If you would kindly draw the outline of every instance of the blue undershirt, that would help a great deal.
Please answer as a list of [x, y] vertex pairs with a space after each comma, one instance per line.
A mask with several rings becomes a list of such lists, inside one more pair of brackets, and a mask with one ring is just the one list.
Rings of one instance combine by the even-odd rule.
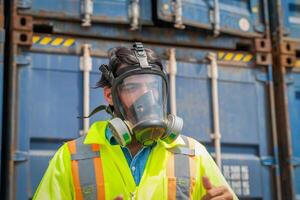
[[[146, 164], [147, 161], [152, 149], [155, 145], [152, 145], [148, 147], [142, 147], [144, 148], [140, 149], [138, 153], [133, 157], [132, 156], [128, 148], [126, 147], [121, 147], [131, 171], [132, 174], [135, 181], [136, 185], [139, 185], [140, 181], [144, 171]], [[113, 136], [109, 128], [106, 128], [106, 130], [105, 134], [106, 138], [110, 143], [112, 145], [118, 145], [117, 141], [116, 140]]]

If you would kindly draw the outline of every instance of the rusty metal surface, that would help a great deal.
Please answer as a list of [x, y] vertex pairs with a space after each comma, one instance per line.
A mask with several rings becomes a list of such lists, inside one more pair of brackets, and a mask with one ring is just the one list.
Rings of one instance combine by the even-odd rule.
[[282, 54], [295, 55], [296, 48], [296, 44], [294, 42], [282, 41], [281, 41], [279, 45], [281, 55]]
[[271, 50], [271, 43], [270, 39], [259, 38], [255, 38], [255, 42], [254, 40], [255, 46], [255, 50], [258, 52], [265, 52], [269, 53]]
[[296, 63], [296, 57], [292, 55], [286, 55], [282, 54], [281, 56], [280, 54], [280, 65], [283, 67], [294, 67]]
[[286, 81], [285, 79], [287, 66], [292, 65], [294, 61], [293, 54], [293, 45], [287, 45], [284, 41], [284, 27], [281, 0], [269, 0], [269, 6], [270, 20], [272, 41], [273, 59], [274, 65], [273, 70], [274, 86], [275, 96], [276, 114], [277, 118], [276, 121], [278, 137], [278, 144], [281, 172], [282, 199], [290, 200], [295, 199], [295, 192], [293, 182], [293, 167], [288, 161], [291, 157], [292, 153], [291, 144], [291, 131], [289, 115], [288, 109], [287, 90]]
[[32, 17], [28, 16], [22, 16], [17, 15], [13, 16], [13, 28], [16, 30], [27, 31], [32, 32], [33, 30]]
[[1, 0], [0, 3], [0, 27], [3, 28], [4, 26], [4, 9], [3, 0]]
[[14, 31], [13, 34], [13, 44], [24, 45], [31, 45], [32, 43], [32, 32], [22, 31]]
[[256, 53], [256, 64], [258, 65], [262, 65], [266, 66], [272, 64], [272, 57], [271, 53]]
[[51, 20], [51, 21], [44, 19], [35, 19], [33, 26], [36, 27], [48, 27], [51, 29], [51, 33], [56, 34], [64, 34], [83, 37], [102, 38], [117, 40], [135, 41], [138, 40], [142, 42], [158, 43], [163, 44], [171, 45], [175, 44], [185, 46], [190, 46], [200, 48], [208, 48], [231, 49], [236, 50], [238, 45], [247, 46], [248, 49], [254, 49], [253, 39], [239, 37], [235, 37], [225, 34], [220, 37], [216, 38], [204, 32], [186, 29], [187, 30], [176, 30], [167, 27], [163, 28], [147, 26], [138, 31], [129, 31], [129, 25], [101, 24], [95, 24], [87, 30], [84, 28], [80, 27], [78, 23], [69, 21], [68, 24], [62, 21], [56, 20]]

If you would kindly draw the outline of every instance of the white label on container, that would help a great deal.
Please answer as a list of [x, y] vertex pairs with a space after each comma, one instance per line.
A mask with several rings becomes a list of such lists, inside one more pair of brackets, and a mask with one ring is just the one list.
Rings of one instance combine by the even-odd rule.
[[244, 165], [223, 165], [222, 170], [223, 168], [223, 174], [228, 183], [236, 194], [245, 196], [250, 195], [250, 191], [249, 174], [249, 170], [248, 166]]
[[239, 27], [241, 30], [247, 32], [245, 31], [249, 31], [250, 27], [250, 23], [249, 23], [248, 19], [244, 18], [241, 18], [239, 21]]
[[298, 24], [300, 24], [300, 18], [298, 17], [290, 16], [288, 19], [289, 23]]

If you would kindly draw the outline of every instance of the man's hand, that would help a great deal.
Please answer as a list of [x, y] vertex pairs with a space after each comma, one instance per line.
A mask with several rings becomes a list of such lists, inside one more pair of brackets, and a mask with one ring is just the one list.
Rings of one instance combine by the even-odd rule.
[[204, 176], [203, 175], [202, 180], [203, 184], [205, 189], [206, 189], [207, 193], [206, 194], [202, 199], [203, 200], [233, 200], [233, 196], [227, 187], [225, 186], [214, 187], [211, 183], [208, 177]]

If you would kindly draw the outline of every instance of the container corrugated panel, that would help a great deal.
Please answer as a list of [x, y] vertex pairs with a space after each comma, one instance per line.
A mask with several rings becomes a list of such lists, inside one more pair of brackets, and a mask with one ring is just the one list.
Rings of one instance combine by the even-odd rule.
[[219, 12], [220, 24], [220, 28], [221, 32], [230, 33], [230, 34], [246, 36], [253, 37], [263, 35], [265, 31], [264, 8], [263, 1], [255, 0], [246, 0], [242, 1], [236, 0], [219, 0], [219, 11], [215, 11], [215, 5], [213, 0], [181, 0], [181, 4], [175, 3], [180, 1], [158, 0], [157, 7], [157, 14], [158, 18], [164, 21], [170, 22], [174, 22], [176, 17], [176, 13], [181, 14], [181, 22], [185, 25], [213, 30], [215, 22], [215, 12]]
[[91, 14], [91, 26], [87, 27], [83, 27], [80, 21], [83, 19], [82, 4], [91, 0], [56, 0], [52, 1], [42, 0], [19, 0], [17, 5], [18, 15], [29, 17], [30, 21], [26, 25], [21, 22], [25, 29], [31, 28], [36, 32], [45, 33], [66, 34], [90, 37], [108, 38], [109, 39], [113, 38], [123, 40], [138, 40], [146, 42], [158, 42], [168, 44], [177, 44], [219, 48], [235, 49], [242, 46], [252, 50], [253, 38], [265, 36], [265, 17], [262, 13], [264, 8], [262, 1], [254, 0], [239, 1], [235, 0], [224, 0], [220, 1], [220, 28], [221, 33], [231, 33], [220, 35], [223, 37], [215, 37], [212, 32], [206, 30], [212, 30], [213, 1], [198, 1], [196, 0], [182, 1], [182, 19], [187, 28], [184, 30], [179, 30], [173, 27], [172, 22], [175, 12], [173, 9], [175, 6], [174, 1], [164, 1], [166, 0], [153, 1], [143, 0], [139, 1], [139, 12], [137, 20], [137, 30], [131, 30], [134, 19], [132, 12], [132, 1], [122, 0], [109, 1], [107, 0], [98, 0], [92, 1], [93, 8]]
[[[17, 175], [16, 188], [17, 199], [24, 199], [24, 194], [28, 199], [32, 196], [38, 185], [44, 172], [48, 165], [50, 159], [58, 148], [67, 140], [78, 137], [82, 128], [82, 120], [77, 117], [82, 116], [83, 100], [82, 94], [83, 82], [83, 77], [80, 68], [80, 55], [73, 54], [78, 47], [80, 53], [80, 46], [74, 38], [58, 37], [46, 36], [50, 38], [60, 39], [60, 42], [46, 44], [39, 41], [33, 47], [33, 51], [23, 51], [22, 54], [24, 61], [22, 67], [18, 70], [19, 94], [18, 142], [17, 151], [24, 155], [28, 155], [29, 159], [25, 162], [16, 163], [15, 168], [15, 174]], [[93, 59], [93, 69], [91, 73], [91, 83], [95, 84], [99, 77], [98, 66], [106, 60], [102, 58]], [[91, 109], [104, 102], [102, 95], [100, 90], [91, 90]], [[103, 112], [96, 120], [105, 119]], [[104, 49], [111, 48], [104, 43], [102, 43]], [[71, 52], [68, 54], [60, 54], [64, 51]], [[93, 122], [96, 119], [92, 118]]]
[[300, 2], [296, 0], [281, 0], [281, 2], [282, 8], [281, 6], [283, 16], [284, 28], [284, 32], [286, 37], [293, 40], [298, 40], [298, 42], [300, 38], [299, 34], [300, 30]]
[[[93, 66], [90, 84], [95, 86], [100, 74], [98, 70], [99, 65], [106, 62], [106, 50], [112, 47], [123, 45], [130, 46], [130, 43], [102, 40], [93, 40], [55, 35], [34, 35], [32, 48], [22, 48], [20, 55], [24, 58], [23, 66], [18, 68], [19, 97], [18, 137], [17, 151], [24, 155], [28, 155], [28, 159], [23, 162], [16, 163], [15, 167], [17, 199], [30, 198], [33, 194], [38, 185], [50, 159], [58, 148], [64, 141], [78, 137], [82, 126], [82, 121], [76, 117], [82, 115], [83, 76], [80, 67], [81, 48], [83, 44], [91, 44]], [[225, 66], [220, 66], [219, 82], [220, 114], [222, 137], [223, 163], [222, 169], [227, 179], [239, 196], [251, 199], [262, 199], [269, 200], [273, 199], [273, 184], [270, 167], [263, 166], [264, 160], [270, 156], [270, 138], [267, 109], [268, 108], [265, 85], [268, 78], [265, 69], [253, 66], [249, 68], [254, 59], [252, 55], [246, 52], [233, 53], [219, 52], [218, 56], [220, 62], [239, 63], [244, 65], [239, 67], [231, 65]], [[176, 54], [178, 70], [177, 79], [177, 98], [178, 114], [183, 117], [185, 123], [183, 133], [194, 137], [207, 145], [209, 150], [213, 152], [210, 138], [212, 119], [210, 104], [211, 100], [210, 93], [210, 80], [208, 76], [208, 64], [206, 58], [207, 51], [184, 48], [176, 48]], [[94, 90], [90, 89], [91, 109], [104, 102], [101, 89]], [[167, 62], [166, 56], [169, 46], [152, 45], [145, 45], [157, 51]], [[92, 117], [91, 121], [107, 119], [107, 115], [102, 113]], [[46, 36], [52, 39], [49, 43], [42, 42]], [[264, 185], [269, 185], [265, 189]]]
[[291, 137], [292, 151], [293, 153], [292, 158], [292, 162], [294, 166], [294, 179], [293, 181], [296, 198], [297, 200], [300, 199], [300, 149], [299, 145], [300, 137], [300, 87], [300, 72], [298, 69], [298, 72], [291, 72], [287, 75], [288, 91], [288, 101], [290, 117]]
[[[270, 150], [272, 147], [271, 142], [271, 137], [268, 111], [269, 107], [266, 86], [268, 78], [265, 68], [253, 66], [251, 67], [237, 67], [233, 62], [225, 65], [219, 64], [219, 76], [218, 80], [219, 100], [220, 126], [222, 138], [222, 169], [224, 175], [234, 190], [241, 198], [254, 199], [275, 199], [275, 194], [271, 169], [264, 165], [271, 154]], [[178, 115], [183, 117], [184, 121], [184, 131], [193, 137], [207, 145], [211, 153], [213, 150], [211, 135], [213, 132], [213, 118], [211, 90], [211, 82], [209, 76], [209, 65], [183, 61], [177, 63], [178, 68], [176, 85], [177, 99], [177, 109]], [[225, 53], [221, 52], [219, 57], [235, 60], [236, 54]], [[188, 55], [189, 51], [184, 53]]]

